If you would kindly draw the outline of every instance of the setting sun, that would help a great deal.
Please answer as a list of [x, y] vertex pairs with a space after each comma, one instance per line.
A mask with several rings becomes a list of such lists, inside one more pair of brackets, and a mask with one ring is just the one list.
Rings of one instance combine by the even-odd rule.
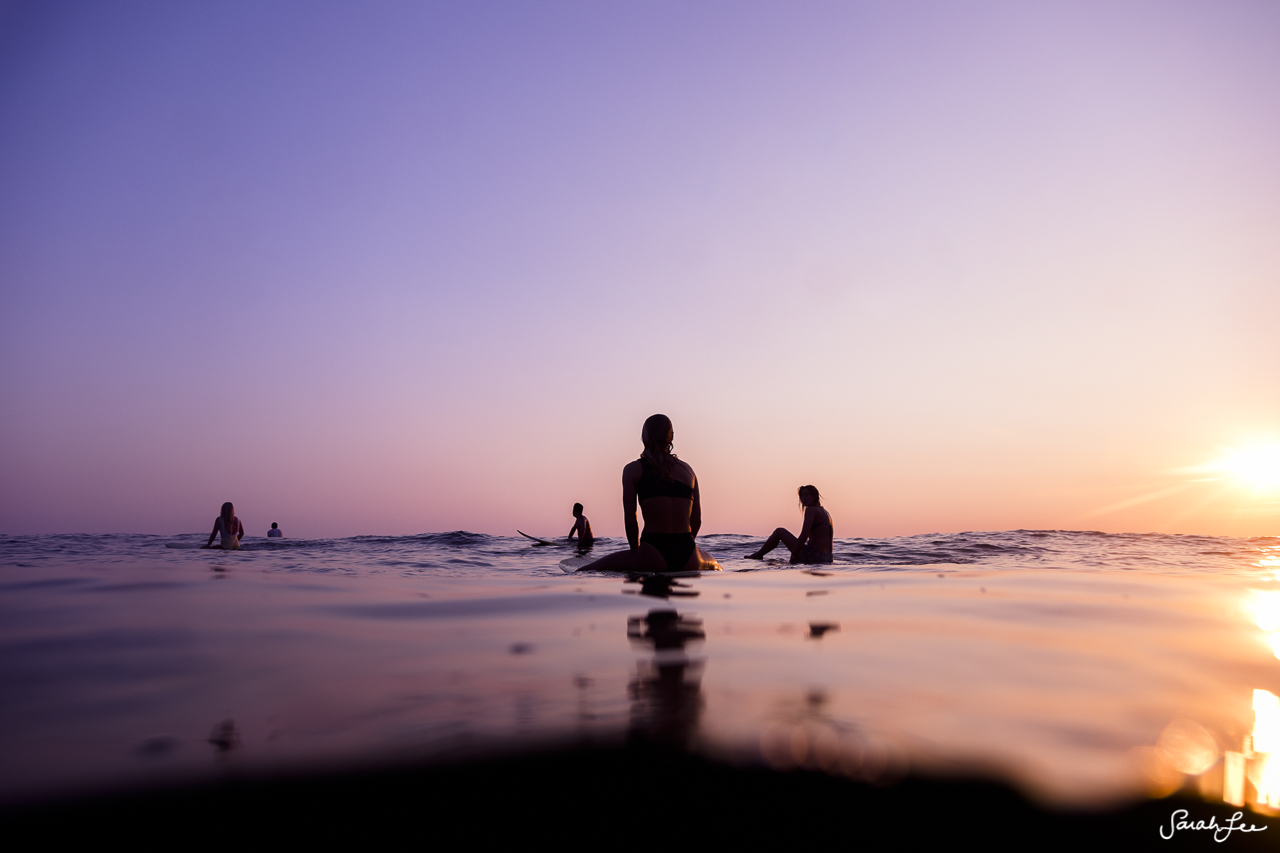
[[1280, 491], [1280, 442], [1275, 441], [1268, 443], [1261, 443], [1232, 448], [1208, 467], [1215, 472], [1225, 475], [1240, 485], [1251, 489], [1256, 492], [1273, 492]]

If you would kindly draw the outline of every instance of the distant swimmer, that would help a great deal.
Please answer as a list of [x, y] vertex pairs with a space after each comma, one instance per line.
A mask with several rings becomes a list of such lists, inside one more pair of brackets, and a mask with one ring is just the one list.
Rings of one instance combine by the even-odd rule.
[[569, 532], [567, 538], [572, 541], [576, 533], [579, 546], [583, 548], [590, 546], [593, 542], [592, 530], [588, 519], [583, 514], [583, 504], [575, 503], [572, 509], [572, 513], [575, 519], [574, 525]]
[[[673, 432], [671, 421], [665, 415], [657, 414], [645, 420], [641, 436], [644, 450], [640, 458], [627, 464], [623, 470], [622, 479], [625, 528], [630, 550], [611, 554], [584, 566], [579, 570], [653, 572], [712, 571], [721, 569], [714, 559], [695, 545], [695, 537], [701, 525], [701, 511], [699, 483], [692, 468], [672, 454]], [[637, 500], [644, 519], [644, 532], [641, 536], [636, 516]]]
[[804, 512], [803, 526], [798, 537], [783, 528], [777, 528], [759, 550], [747, 556], [748, 559], [762, 559], [781, 542], [791, 551], [791, 564], [810, 563], [833, 563], [833, 528], [830, 513], [820, 505], [821, 496], [814, 485], [805, 485], [798, 489], [799, 500]]
[[270, 529], [267, 534], [267, 537], [272, 538], [283, 538], [283, 533], [279, 528], [277, 523], [273, 522]]
[[239, 538], [244, 535], [244, 528], [239, 519], [235, 516], [234, 507], [231, 502], [226, 502], [222, 505], [220, 515], [216, 520], [208, 541], [203, 548], [210, 548], [215, 537], [220, 535], [220, 548], [224, 550], [241, 550]]

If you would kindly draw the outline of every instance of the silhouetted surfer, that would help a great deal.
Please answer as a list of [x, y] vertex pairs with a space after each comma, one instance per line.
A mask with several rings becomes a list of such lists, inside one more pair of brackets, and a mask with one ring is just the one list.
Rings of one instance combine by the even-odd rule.
[[833, 529], [830, 513], [820, 505], [821, 496], [818, 490], [813, 485], [805, 485], [798, 489], [799, 502], [804, 511], [803, 525], [799, 536], [793, 535], [785, 528], [777, 528], [759, 550], [747, 556], [748, 559], [762, 559], [780, 543], [785, 545], [791, 552], [790, 563], [833, 563]]
[[220, 515], [216, 520], [208, 541], [203, 548], [210, 548], [215, 537], [221, 535], [220, 548], [224, 550], [241, 550], [239, 541], [239, 537], [244, 535], [244, 528], [239, 519], [235, 516], [233, 503], [226, 502], [222, 505]]
[[[701, 523], [700, 487], [692, 468], [672, 454], [673, 428], [666, 415], [656, 414], [647, 419], [642, 430], [643, 453], [640, 458], [625, 465], [622, 478], [625, 528], [630, 550], [611, 554], [580, 568], [584, 570], [664, 572], [719, 570], [719, 566], [711, 556], [697, 547], [694, 540]], [[637, 500], [644, 519], [644, 532], [641, 536], [636, 516]]]
[[579, 503], [574, 503], [572, 510], [575, 521], [567, 537], [571, 542], [574, 538], [576, 533], [579, 547], [585, 549], [593, 543], [593, 533], [588, 519], [583, 514], [583, 505]]

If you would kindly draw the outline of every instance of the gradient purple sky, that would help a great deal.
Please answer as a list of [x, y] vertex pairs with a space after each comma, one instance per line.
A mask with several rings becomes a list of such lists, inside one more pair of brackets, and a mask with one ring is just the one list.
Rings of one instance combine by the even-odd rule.
[[274, 520], [292, 537], [458, 530], [563, 534], [580, 499], [599, 534], [621, 534], [620, 467], [638, 455], [640, 423], [656, 410], [673, 417], [677, 451], [701, 477], [706, 532], [761, 533], [798, 522], [795, 487], [818, 484], [842, 537], [1021, 527], [1280, 535], [1280, 501], [1190, 472], [1230, 446], [1277, 436], [1280, 422], [1280, 4], [1260, 3], [104, 3], [0, 2], [0, 438], [0, 533], [205, 531], [226, 499], [257, 536]]

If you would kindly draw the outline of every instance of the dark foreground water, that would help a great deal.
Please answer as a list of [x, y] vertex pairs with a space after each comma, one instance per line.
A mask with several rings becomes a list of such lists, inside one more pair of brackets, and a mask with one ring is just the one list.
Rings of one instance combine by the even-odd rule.
[[[888, 786], [902, 778], [979, 775], [1005, 782], [1048, 807], [1106, 807], [1178, 791], [1213, 802], [1249, 803], [1263, 813], [1280, 804], [1279, 706], [1280, 539], [1015, 531], [837, 541], [836, 564], [810, 570], [738, 559], [759, 541], [735, 535], [699, 538], [726, 568], [673, 586], [603, 575], [563, 574], [557, 563], [577, 551], [516, 538], [457, 533], [310, 541], [249, 539], [244, 552], [195, 551], [204, 536], [7, 536], [0, 545], [0, 804], [47, 803], [85, 794], [291, 774], [480, 762], [533, 749], [607, 748], [643, 738], [694, 758], [761, 772], [801, 769]], [[621, 544], [602, 539], [596, 554]]]

